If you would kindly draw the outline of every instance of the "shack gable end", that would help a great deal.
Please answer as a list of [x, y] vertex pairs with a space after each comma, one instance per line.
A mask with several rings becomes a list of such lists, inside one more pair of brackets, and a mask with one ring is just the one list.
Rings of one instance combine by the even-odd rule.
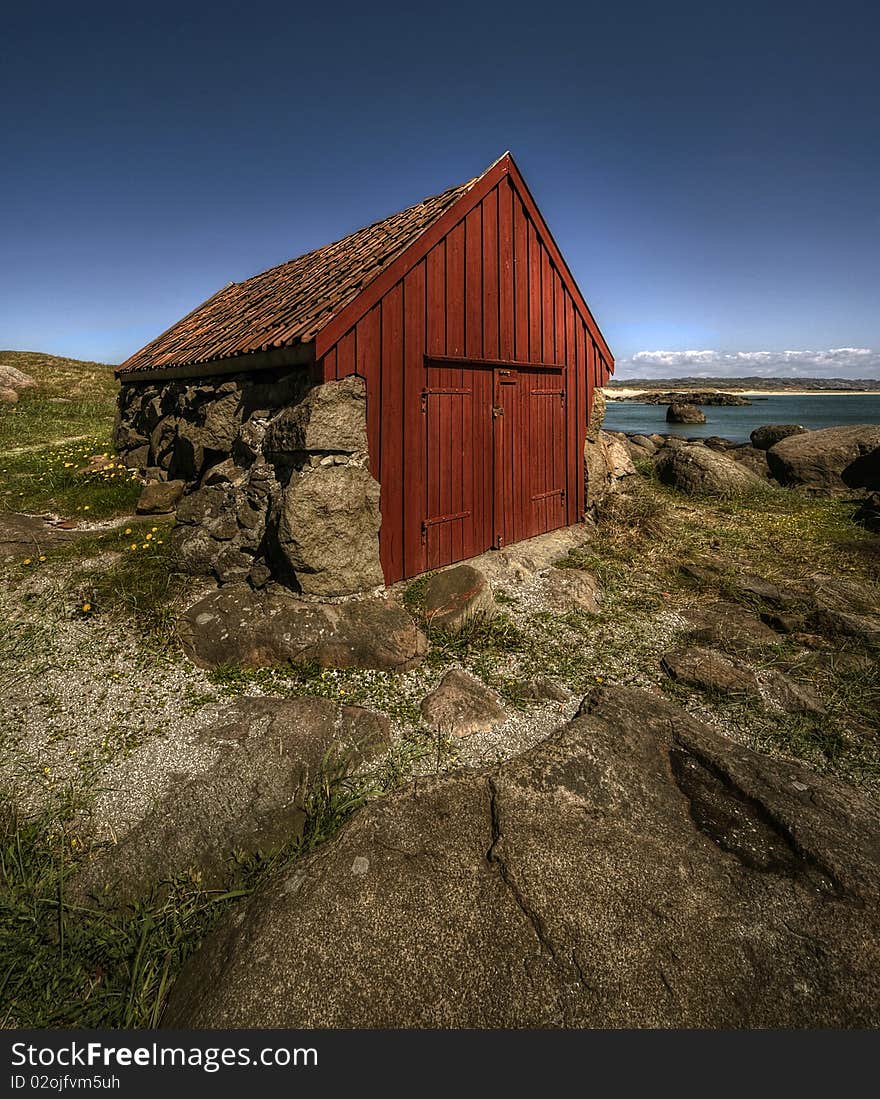
[[[523, 451], [499, 449], [497, 462], [525, 462], [541, 476], [562, 484], [561, 513], [545, 513], [545, 529], [577, 522], [583, 517], [583, 450], [594, 388], [606, 382], [613, 368], [612, 357], [560, 253], [511, 159], [506, 156], [316, 338], [317, 375], [327, 382], [357, 373], [366, 383], [370, 468], [382, 487], [381, 557], [388, 584], [498, 544], [504, 530], [535, 534], [528, 517], [505, 527], [498, 515], [503, 484], [486, 471], [485, 450], [496, 446], [485, 420], [511, 393], [496, 386], [493, 371], [512, 367], [526, 395], [506, 411], [526, 434]], [[462, 491], [481, 513], [466, 522], [449, 517], [464, 513], [461, 499], [431, 500], [430, 446], [445, 448], [435, 461], [447, 464], [443, 477], [465, 481]], [[434, 519], [446, 521], [450, 545], [432, 549]], [[430, 412], [441, 395], [449, 398], [434, 430]], [[532, 380], [543, 370], [550, 380], [542, 387]], [[454, 439], [450, 448], [441, 441], [444, 433]], [[540, 453], [527, 453], [533, 438]]]

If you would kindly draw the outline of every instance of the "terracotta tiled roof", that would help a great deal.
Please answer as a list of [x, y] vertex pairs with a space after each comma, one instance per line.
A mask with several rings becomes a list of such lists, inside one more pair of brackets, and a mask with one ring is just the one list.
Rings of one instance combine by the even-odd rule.
[[474, 185], [476, 178], [364, 228], [336, 242], [286, 262], [243, 281], [226, 286], [122, 364], [116, 374], [130, 374], [199, 364], [260, 351], [270, 351], [310, 340], [368, 284], [430, 226], [453, 203]]

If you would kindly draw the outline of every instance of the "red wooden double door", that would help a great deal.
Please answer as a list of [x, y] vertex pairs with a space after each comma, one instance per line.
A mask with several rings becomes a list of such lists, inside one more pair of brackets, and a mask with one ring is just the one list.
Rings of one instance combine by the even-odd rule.
[[432, 569], [566, 525], [566, 398], [563, 368], [481, 363], [452, 365], [447, 362], [427, 364], [427, 384], [422, 393], [426, 470], [421, 537], [426, 569]]

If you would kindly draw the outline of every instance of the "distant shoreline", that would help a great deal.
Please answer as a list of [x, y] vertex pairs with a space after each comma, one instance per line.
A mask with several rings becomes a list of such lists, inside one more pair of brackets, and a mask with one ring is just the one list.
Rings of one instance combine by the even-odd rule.
[[[726, 389], [719, 391], [749, 398], [773, 397], [837, 396], [853, 397], [862, 396], [878, 396], [878, 390], [856, 390], [816, 389], [802, 390], [792, 389], [776, 390]], [[613, 388], [603, 387], [602, 391], [607, 400], [624, 399], [659, 392], [656, 388], [639, 387], [635, 388], [615, 387]], [[701, 389], [691, 388], [674, 390], [685, 397], [690, 393], [716, 392], [715, 387], [708, 386]]]

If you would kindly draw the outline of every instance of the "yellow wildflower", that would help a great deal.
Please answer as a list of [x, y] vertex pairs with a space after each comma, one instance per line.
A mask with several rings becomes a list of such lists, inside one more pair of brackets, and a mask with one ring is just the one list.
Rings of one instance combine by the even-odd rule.
[[24, 565], [30, 565], [31, 563], [31, 558], [26, 558], [22, 561]]
[[131, 528], [129, 527], [130, 528], [126, 528], [124, 532], [126, 535], [130, 535], [132, 532]]
[[152, 539], [153, 536], [152, 533], [147, 533], [146, 536], [145, 536], [148, 541]]
[[91, 603], [87, 602], [83, 604], [82, 609], [83, 613], [89, 613], [91, 610]]
[[134, 551], [138, 548], [136, 543], [131, 545], [131, 550]]

